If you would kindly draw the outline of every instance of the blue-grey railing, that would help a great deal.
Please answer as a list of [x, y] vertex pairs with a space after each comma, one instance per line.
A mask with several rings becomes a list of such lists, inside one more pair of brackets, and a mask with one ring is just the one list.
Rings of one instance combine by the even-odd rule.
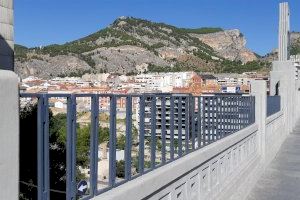
[[267, 117], [272, 115], [280, 111], [281, 109], [281, 97], [279, 96], [267, 96]]
[[[173, 161], [191, 152], [223, 138], [248, 126], [255, 122], [255, 102], [254, 97], [250, 96], [236, 95], [225, 95], [195, 96], [184, 94], [153, 94], [131, 95], [96, 94], [30, 94], [22, 93], [20, 98], [37, 98], [38, 110], [38, 150], [37, 154], [38, 166], [38, 200], [50, 199], [49, 168], [49, 127], [49, 98], [65, 98], [67, 101], [67, 126], [66, 149], [66, 198], [69, 200], [79, 198], [77, 195], [76, 168], [76, 122], [77, 98], [83, 97], [90, 98], [91, 126], [89, 155], [90, 169], [89, 188], [89, 194], [80, 198], [83, 199], [89, 199], [117, 186]], [[102, 112], [100, 102], [101, 98], [109, 98], [109, 165], [108, 186], [102, 189], [98, 187], [98, 133], [101, 122], [99, 122], [99, 113]], [[117, 116], [118, 112], [117, 107], [117, 102], [121, 97], [126, 99], [126, 114], [125, 122], [126, 126], [125, 141], [125, 176], [120, 180], [116, 175], [116, 164]], [[138, 149], [138, 174], [132, 175], [132, 148], [135, 144]], [[136, 111], [138, 126], [138, 143], [134, 144], [132, 140], [133, 128], [133, 118], [134, 108]], [[145, 151], [150, 147], [150, 153], [149, 166], [145, 165], [146, 160]], [[146, 140], [150, 141], [150, 145], [146, 143]], [[157, 143], [161, 143], [160, 147]]]

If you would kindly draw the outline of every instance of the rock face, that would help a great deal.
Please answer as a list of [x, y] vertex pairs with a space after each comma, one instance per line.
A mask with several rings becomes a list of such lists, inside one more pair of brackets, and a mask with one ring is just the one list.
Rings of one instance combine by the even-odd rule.
[[22, 78], [33, 75], [45, 78], [49, 78], [57, 76], [80, 76], [86, 73], [105, 73], [128, 74], [144, 72], [151, 68], [159, 69], [163, 68], [177, 71], [181, 69], [186, 70], [192, 70], [202, 72], [219, 72], [222, 68], [222, 62], [226, 60], [246, 62], [256, 60], [256, 55], [245, 47], [246, 40], [238, 30], [228, 30], [224, 31], [218, 28], [188, 29], [183, 29], [161, 23], [156, 23], [145, 20], [128, 17], [121, 17], [116, 20], [108, 27], [90, 35], [80, 39], [60, 45], [51, 45], [40, 48], [28, 48], [18, 45], [15, 46], [15, 70]]
[[[300, 55], [300, 32], [291, 32], [290, 37], [290, 41], [291, 45], [290, 48], [290, 55]], [[278, 49], [276, 48], [271, 52], [266, 55], [262, 58], [260, 59], [262, 60], [270, 62], [278, 60]]]
[[16, 67], [16, 73], [20, 75], [21, 77], [36, 76], [43, 78], [56, 77], [56, 76], [65, 75], [73, 73], [77, 73], [89, 71], [91, 70], [91, 67], [84, 61], [74, 56], [66, 55], [61, 55], [53, 57], [51, 57], [47, 55], [40, 55], [39, 57], [35, 56], [27, 61], [26, 62], [22, 62], [18, 61], [14, 64], [18, 67]]
[[139, 67], [147, 65], [149, 63], [160, 66], [165, 66], [170, 65], [165, 60], [157, 56], [152, 52], [146, 49], [140, 47], [128, 45], [116, 47], [108, 47], [110, 48], [104, 47], [98, 48], [86, 54], [92, 54], [92, 58], [95, 62], [95, 69], [107, 69], [107, 71], [112, 72], [116, 71], [121, 74], [124, 74], [132, 72], [139, 71]]
[[298, 44], [299, 46], [300, 40], [300, 32], [292, 32], [290, 36], [292, 46], [294, 44]]
[[199, 40], [212, 47], [218, 54], [220, 56], [233, 61], [241, 61], [245, 63], [252, 61], [257, 60], [257, 56], [252, 52], [248, 49], [246, 47], [246, 40], [242, 33], [239, 30], [235, 29], [233, 30], [225, 30], [225, 31], [208, 34], [192, 34], [192, 36], [197, 37]]

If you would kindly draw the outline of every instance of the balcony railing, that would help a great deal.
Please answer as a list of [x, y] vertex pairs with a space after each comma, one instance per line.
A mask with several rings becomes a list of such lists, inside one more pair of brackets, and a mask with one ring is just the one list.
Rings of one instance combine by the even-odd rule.
[[[248, 126], [255, 122], [255, 101], [253, 96], [233, 95], [194, 96], [183, 94], [153, 94], [131, 95], [96, 94], [29, 94], [23, 93], [20, 98], [26, 101], [35, 101], [37, 106], [37, 195], [39, 200], [49, 199], [51, 191], [49, 180], [49, 163], [52, 162], [49, 155], [49, 124], [50, 102], [54, 99], [65, 99], [67, 120], [66, 135], [66, 199], [89, 199], [144, 174], [154, 170], [194, 151], [219, 140]], [[85, 178], [88, 183], [87, 194], [78, 194], [78, 178], [76, 174], [78, 167], [76, 161], [79, 155], [76, 150], [77, 134], [78, 107], [82, 98], [90, 99], [91, 104], [86, 106], [84, 112], [90, 112], [90, 132], [88, 156], [89, 160], [89, 178]], [[100, 161], [105, 155], [99, 156], [99, 128], [103, 126], [109, 126], [108, 155], [108, 172], [105, 178], [99, 178], [99, 174], [102, 170]], [[117, 125], [121, 121], [118, 117], [121, 113], [125, 114], [125, 118], [122, 122], [125, 128], [123, 133], [125, 137], [124, 158], [124, 176], [118, 178], [117, 171], [117, 139], [119, 132]], [[105, 111], [109, 116], [106, 123], [102, 122], [99, 115]], [[107, 105], [101, 104], [101, 99], [109, 99]], [[118, 102], [121, 98], [126, 102], [122, 107]], [[134, 139], [134, 126], [137, 126], [137, 137]], [[166, 115], [169, 115], [168, 119], [170, 123], [166, 127]], [[137, 159], [137, 165], [133, 166], [135, 154]], [[144, 115], [147, 110], [151, 115]], [[145, 126], [150, 127], [146, 131]], [[175, 112], [177, 117], [175, 122]]]
[[267, 96], [267, 117], [268, 117], [280, 111], [281, 109], [281, 97], [279, 96]]

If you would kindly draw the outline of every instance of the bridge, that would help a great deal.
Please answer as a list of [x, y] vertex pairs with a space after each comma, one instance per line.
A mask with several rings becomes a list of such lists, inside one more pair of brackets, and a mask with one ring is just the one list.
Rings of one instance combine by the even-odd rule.
[[[273, 62], [269, 88], [264, 80], [252, 80], [250, 94], [239, 95], [219, 94], [196, 96], [184, 94], [138, 94], [126, 95], [104, 94], [53, 94], [41, 93], [37, 94], [19, 93], [18, 78], [14, 72], [7, 70], [0, 70], [0, 189], [0, 199], [18, 199], [20, 184], [30, 184], [39, 200], [50, 200], [52, 192], [62, 193], [65, 199], [111, 199], [138, 200], [142, 199], [165, 200], [181, 199], [185, 200], [212, 199], [297, 199], [299, 195], [299, 156], [297, 151], [299, 147], [299, 117], [300, 95], [299, 62], [290, 60], [288, 54], [289, 16], [287, 3], [283, 3], [280, 7], [281, 12], [279, 61]], [[53, 98], [64, 98], [67, 102], [66, 153], [65, 180], [67, 188], [63, 191], [53, 191], [50, 186], [51, 170], [49, 131], [50, 122], [49, 101]], [[19, 142], [20, 102], [21, 98], [35, 102], [37, 106], [36, 130], [37, 134], [36, 154], [37, 166], [37, 183], [23, 183], [19, 178]], [[90, 103], [90, 132], [88, 155], [89, 169], [87, 183], [80, 186], [76, 163], [78, 157], [76, 124], [78, 107], [76, 101], [81, 98], [88, 98]], [[104, 169], [99, 162], [99, 113], [101, 108], [100, 101], [105, 98], [109, 100], [109, 118], [107, 123], [109, 128], [108, 155], [108, 169], [105, 178], [98, 178]], [[124, 162], [124, 176], [117, 176], [117, 120], [119, 99], [123, 99], [126, 104]], [[137, 106], [137, 140], [133, 139], [133, 106]], [[133, 169], [133, 155], [137, 158], [137, 167], [134, 173]], [[12, 10], [12, 5], [7, 3], [0, 8]], [[11, 61], [4, 64], [6, 69], [11, 69]], [[1, 57], [11, 57], [10, 51]], [[3, 37], [1, 41], [6, 42], [8, 37]], [[12, 48], [8, 41], [6, 48]]]

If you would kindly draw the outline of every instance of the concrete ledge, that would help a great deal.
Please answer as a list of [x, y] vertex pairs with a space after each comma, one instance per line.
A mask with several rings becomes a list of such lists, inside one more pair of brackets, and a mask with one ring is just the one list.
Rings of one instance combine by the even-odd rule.
[[7, 200], [14, 200], [19, 199], [18, 185], [19, 173], [19, 100], [18, 79], [17, 75], [11, 71], [0, 70], [0, 192], [0, 199]]
[[268, 117], [267, 116], [266, 123], [267, 125], [271, 123], [276, 120], [283, 115], [283, 111], [282, 110], [278, 112]]
[[94, 198], [100, 200], [108, 199], [117, 200], [121, 199], [126, 200], [138, 200], [146, 198], [158, 191], [167, 186], [172, 182], [175, 181], [189, 172], [207, 162], [211, 159], [217, 156], [239, 142], [248, 137], [257, 131], [257, 125], [252, 125], [240, 131], [207, 146], [201, 149], [187, 155], [175, 161], [146, 174], [131, 181]]

